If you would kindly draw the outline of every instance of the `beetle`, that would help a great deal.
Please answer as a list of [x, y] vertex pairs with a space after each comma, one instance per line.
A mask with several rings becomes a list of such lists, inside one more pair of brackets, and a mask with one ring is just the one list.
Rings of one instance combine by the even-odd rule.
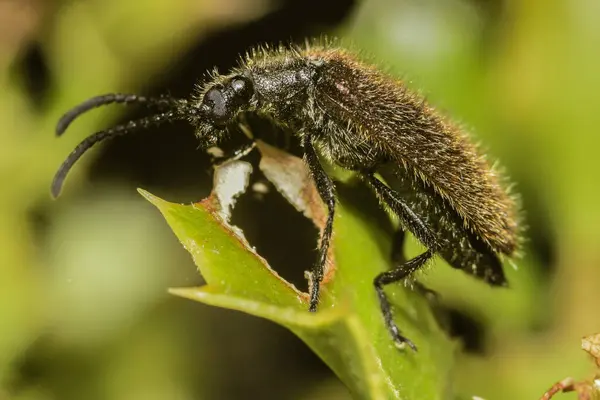
[[405, 280], [438, 254], [452, 266], [496, 286], [507, 285], [500, 259], [514, 256], [520, 247], [520, 227], [517, 200], [504, 186], [501, 174], [492, 167], [462, 128], [427, 103], [422, 96], [408, 88], [405, 83], [362, 61], [350, 51], [332, 44], [311, 43], [303, 47], [258, 48], [249, 52], [237, 68], [224, 75], [213, 73], [208, 81], [199, 85], [188, 100], [165, 97], [151, 98], [130, 94], [109, 94], [89, 99], [66, 113], [58, 122], [56, 135], [61, 135], [75, 118], [94, 108], [114, 103], [135, 104], [158, 110], [151, 116], [95, 133], [81, 142], [62, 164], [53, 181], [51, 194], [58, 196], [68, 171], [85, 152], [98, 142], [167, 121], [186, 120], [196, 128], [196, 135], [204, 148], [215, 145], [228, 136], [231, 126], [246, 112], [268, 117], [279, 125], [291, 130], [300, 140], [304, 158], [320, 196], [327, 208], [327, 219], [319, 241], [318, 256], [308, 275], [310, 282], [310, 311], [317, 311], [321, 283], [332, 233], [336, 205], [335, 184], [323, 167], [321, 159], [354, 172], [365, 181], [382, 203], [398, 216], [403, 230], [411, 232], [427, 249], [412, 259], [400, 261], [391, 269], [376, 276], [373, 282], [387, 329], [397, 346], [407, 345], [416, 350], [416, 346], [402, 334], [394, 321], [390, 302], [384, 291], [385, 285]]

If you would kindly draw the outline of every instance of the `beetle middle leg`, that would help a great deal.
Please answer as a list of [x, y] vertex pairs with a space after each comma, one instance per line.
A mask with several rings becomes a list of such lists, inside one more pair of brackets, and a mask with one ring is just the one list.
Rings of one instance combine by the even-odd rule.
[[[429, 261], [440, 247], [437, 239], [433, 233], [417, 214], [416, 215], [397, 193], [371, 174], [366, 174], [363, 176], [381, 201], [389, 206], [395, 214], [399, 216], [403, 225], [417, 237], [421, 242], [425, 244], [428, 250], [418, 256], [406, 261], [403, 253], [399, 253], [402, 243], [395, 243], [394, 256], [397, 260], [396, 267], [391, 270], [380, 273], [373, 281], [375, 287], [386, 326], [396, 344], [400, 346], [405, 344], [416, 350], [414, 343], [400, 333], [399, 329], [393, 319], [392, 307], [384, 290], [385, 286], [392, 283], [403, 281]], [[400, 240], [405, 239], [401, 233]]]
[[324, 276], [324, 272], [329, 246], [331, 240], [335, 209], [335, 190], [333, 181], [327, 174], [320, 163], [312, 141], [312, 136], [308, 133], [303, 137], [302, 144], [304, 151], [304, 157], [316, 186], [319, 195], [326, 205], [328, 210], [328, 214], [326, 222], [320, 238], [318, 253], [318, 258], [310, 272], [310, 302], [309, 311], [314, 312], [317, 308], [319, 300], [320, 286]]

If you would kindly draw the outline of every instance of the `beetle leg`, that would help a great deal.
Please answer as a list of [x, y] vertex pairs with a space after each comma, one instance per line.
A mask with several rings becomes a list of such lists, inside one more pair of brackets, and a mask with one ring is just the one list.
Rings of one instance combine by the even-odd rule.
[[392, 256], [397, 266], [391, 270], [380, 274], [373, 280], [386, 326], [396, 344], [400, 346], [406, 344], [416, 351], [416, 346], [407, 338], [403, 336], [394, 321], [391, 304], [384, 291], [384, 286], [393, 283], [402, 281], [426, 264], [441, 246], [433, 233], [420, 218], [410, 208], [397, 193], [371, 174], [365, 174], [364, 177], [381, 201], [389, 206], [395, 214], [399, 216], [403, 225], [428, 247], [427, 251], [420, 255], [407, 261], [402, 250], [402, 243], [405, 235], [397, 234], [396, 240], [401, 241], [394, 243]]
[[[405, 263], [407, 260], [404, 251], [404, 245], [406, 241], [406, 231], [403, 229], [398, 229], [394, 234], [392, 241], [391, 261], [395, 265], [399, 265]], [[437, 305], [439, 297], [439, 294], [435, 291], [427, 287], [418, 281], [414, 281], [413, 285], [415, 290], [421, 294], [430, 302]]]
[[393, 339], [398, 346], [402, 346], [406, 344], [416, 351], [417, 349], [413, 342], [401, 334], [399, 329], [393, 319], [392, 307], [384, 290], [384, 286], [393, 283], [401, 281], [423, 266], [426, 262], [432, 258], [433, 254], [432, 250], [427, 250], [426, 252], [404, 263], [389, 271], [383, 272], [376, 276], [373, 283], [375, 287], [386, 326]]
[[397, 193], [371, 174], [368, 174], [363, 176], [381, 201], [389, 206], [394, 213], [400, 218], [402, 224], [420, 241], [428, 248], [437, 251], [441, 246], [437, 238], [428, 226], [422, 220]]
[[328, 214], [326, 222], [320, 238], [318, 253], [318, 257], [310, 272], [310, 302], [309, 311], [315, 312], [319, 302], [320, 284], [324, 276], [324, 270], [327, 259], [328, 250], [332, 234], [335, 208], [335, 190], [333, 181], [327, 174], [323, 168], [319, 160], [313, 144], [311, 135], [308, 133], [303, 136], [302, 144], [304, 149], [304, 159], [309, 169], [316, 186], [319, 195], [326, 205], [328, 210]]

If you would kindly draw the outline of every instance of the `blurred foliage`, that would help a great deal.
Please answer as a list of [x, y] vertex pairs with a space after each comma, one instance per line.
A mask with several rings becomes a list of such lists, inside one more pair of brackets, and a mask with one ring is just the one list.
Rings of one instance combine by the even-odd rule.
[[[599, 330], [597, 287], [600, 281], [600, 217], [597, 161], [600, 75], [600, 3], [595, 0], [512, 1], [506, 0], [363, 0], [336, 30], [318, 21], [283, 20], [278, 26], [266, 18], [295, 3], [239, 0], [190, 0], [82, 1], [2, 0], [0, 8], [0, 396], [19, 399], [170, 398], [348, 398], [344, 388], [279, 329], [255, 319], [177, 300], [165, 292], [166, 287], [189, 286], [197, 280], [193, 265], [152, 208], [134, 194], [134, 184], [124, 179], [84, 180], [85, 168], [99, 151], [85, 158], [73, 172], [61, 202], [50, 202], [47, 185], [60, 162], [83, 136], [107, 125], [117, 110], [99, 110], [80, 120], [60, 142], [53, 137], [54, 123], [62, 112], [83, 99], [101, 92], [138, 91], [156, 80], [197, 43], [211, 43], [216, 32], [233, 32], [215, 44], [224, 53], [223, 43], [244, 42], [249, 36], [238, 26], [255, 26], [260, 37], [285, 41], [293, 34], [284, 27], [305, 22], [307, 34], [335, 33], [347, 39], [390, 72], [410, 79], [412, 85], [475, 132], [493, 160], [500, 159], [522, 196], [529, 232], [524, 257], [507, 269], [511, 289], [495, 291], [440, 263], [423, 274], [423, 280], [441, 294], [442, 302], [452, 310], [454, 331], [461, 334], [467, 351], [460, 354], [454, 370], [455, 388], [467, 398], [475, 394], [486, 399], [527, 399], [539, 397], [549, 385], [565, 376], [586, 376], [588, 364], [576, 345], [579, 337]], [[311, 17], [325, 14], [343, 2], [317, 6], [311, 2]], [[200, 171], [188, 169], [183, 172], [200, 182], [210, 180]], [[152, 169], [159, 174], [176, 158]], [[231, 50], [229, 61], [237, 57], [238, 48]], [[209, 65], [216, 54], [203, 55]], [[264, 230], [259, 235], [285, 235]], [[260, 224], [249, 215], [240, 218]]]

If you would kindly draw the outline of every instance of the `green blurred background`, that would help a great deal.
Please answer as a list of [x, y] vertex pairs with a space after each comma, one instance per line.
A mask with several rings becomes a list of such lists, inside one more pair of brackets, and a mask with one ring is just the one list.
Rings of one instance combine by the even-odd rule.
[[[238, 55], [257, 43], [297, 42], [324, 34], [341, 37], [420, 90], [433, 102], [473, 130], [492, 158], [501, 160], [522, 196], [528, 228], [525, 256], [506, 269], [512, 288], [496, 291], [442, 264], [426, 273], [423, 279], [439, 293], [449, 316], [452, 334], [464, 344], [455, 371], [455, 388], [465, 399], [475, 395], [488, 399], [534, 399], [564, 376], [587, 377], [592, 366], [579, 347], [580, 336], [600, 331], [600, 268], [599, 147], [600, 107], [600, 2], [596, 0], [328, 0], [86, 0], [0, 0], [0, 399], [346, 399], [350, 396], [327, 367], [290, 333], [273, 324], [235, 312], [207, 307], [168, 295], [165, 288], [202, 283], [191, 260], [157, 212], [134, 191], [139, 186], [174, 202], [198, 201], [210, 191], [211, 165], [186, 124], [166, 126], [112, 141], [87, 154], [72, 173], [60, 201], [51, 201], [48, 188], [56, 168], [78, 141], [94, 131], [136, 115], [140, 110], [125, 110], [117, 106], [98, 110], [77, 121], [61, 141], [53, 137], [54, 126], [60, 114], [81, 100], [105, 92], [186, 95], [213, 65], [224, 71], [237, 63]], [[281, 274], [305, 289], [302, 274], [313, 261], [316, 231], [273, 191], [261, 198], [246, 196], [235, 209], [234, 222], [243, 227], [248, 238]]]

